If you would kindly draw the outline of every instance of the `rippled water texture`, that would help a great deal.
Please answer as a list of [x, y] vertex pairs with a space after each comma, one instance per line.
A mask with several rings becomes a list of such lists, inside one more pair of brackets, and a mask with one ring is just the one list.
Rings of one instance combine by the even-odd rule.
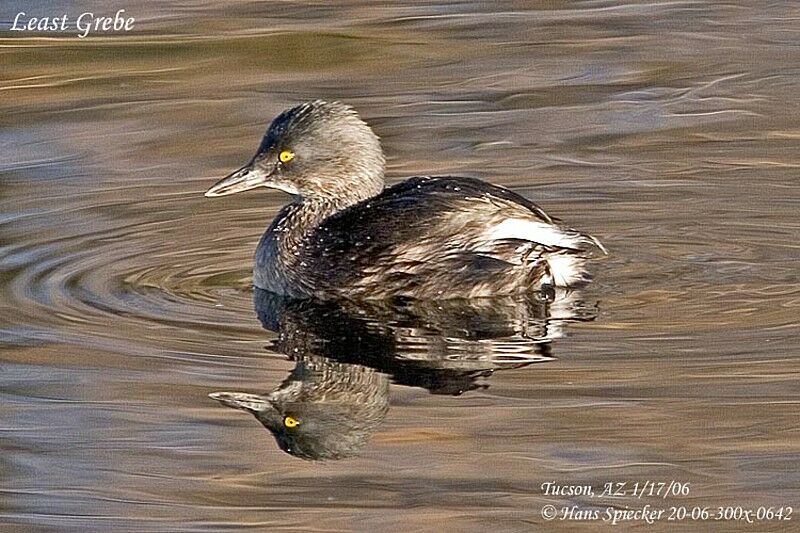
[[[793, 2], [506, 2], [441, 5], [411, 2], [384, 7], [349, 2], [332, 7], [304, 2], [128, 2], [112, 8], [92, 2], [10, 2], [0, 5], [0, 516], [2, 531], [435, 531], [589, 530], [593, 524], [542, 520], [543, 505], [634, 508], [644, 504], [702, 506], [800, 505], [799, 373], [800, 263], [800, 11]], [[510, 187], [576, 227], [599, 236], [611, 254], [595, 266], [596, 282], [557, 310], [538, 302], [500, 304], [481, 309], [334, 309], [261, 307], [250, 286], [251, 254], [267, 223], [287, 199], [281, 192], [260, 191], [210, 201], [201, 195], [216, 179], [249, 160], [270, 118], [296, 102], [319, 97], [353, 104], [383, 139], [390, 182], [419, 173], [471, 175]], [[330, 385], [364, 391], [336, 414], [353, 439], [352, 458], [310, 463], [283, 452], [257, 419], [207, 398], [214, 391], [263, 392]], [[136, 17], [135, 31], [85, 38], [6, 31], [17, 11], [40, 15], [121, 9]], [[541, 483], [586, 484], [645, 480], [689, 482], [690, 495], [667, 500], [544, 495]], [[714, 531], [789, 531], [799, 518], [790, 523], [682, 522], [676, 529]]]

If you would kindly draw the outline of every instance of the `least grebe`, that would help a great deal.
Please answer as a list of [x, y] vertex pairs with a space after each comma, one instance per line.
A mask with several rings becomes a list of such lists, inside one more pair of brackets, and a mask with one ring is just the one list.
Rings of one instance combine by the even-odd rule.
[[580, 284], [590, 279], [585, 267], [592, 246], [606, 252], [596, 239], [562, 225], [529, 200], [510, 190], [469, 177], [414, 177], [384, 190], [384, 157], [378, 138], [348, 105], [315, 100], [282, 112], [270, 125], [253, 160], [206, 191], [208, 197], [228, 195], [261, 186], [278, 189], [293, 195], [293, 201], [281, 210], [259, 242], [255, 255], [254, 286], [291, 297], [343, 298], [468, 298], [518, 294]]

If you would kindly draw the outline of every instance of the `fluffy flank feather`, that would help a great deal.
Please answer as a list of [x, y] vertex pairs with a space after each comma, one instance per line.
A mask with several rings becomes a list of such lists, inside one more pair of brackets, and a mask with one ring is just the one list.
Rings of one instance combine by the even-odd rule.
[[589, 281], [589, 277], [585, 267], [586, 259], [580, 256], [568, 253], [548, 254], [546, 257], [552, 277], [556, 286], [564, 287], [568, 287]]

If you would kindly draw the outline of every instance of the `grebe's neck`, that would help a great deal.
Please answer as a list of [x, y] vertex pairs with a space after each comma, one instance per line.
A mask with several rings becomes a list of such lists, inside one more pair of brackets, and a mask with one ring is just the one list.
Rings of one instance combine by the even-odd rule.
[[286, 209], [286, 226], [289, 231], [300, 239], [306, 236], [325, 219], [361, 201], [361, 199], [335, 197], [322, 197], [306, 198], [297, 197]]
[[315, 198], [305, 198], [295, 197], [295, 201], [284, 207], [274, 220], [258, 245], [255, 258], [254, 279], [256, 286], [278, 293], [296, 296], [304, 296], [292, 292], [293, 288], [303, 287], [307, 282], [302, 274], [307, 266], [303, 261], [303, 249], [314, 230], [327, 218], [361, 201], [359, 197]]
[[306, 179], [301, 187], [296, 188], [293, 205], [297, 205], [300, 210], [327, 216], [380, 194], [385, 187], [382, 158], [373, 162], [368, 159], [362, 163], [356, 160], [347, 163], [351, 168], [346, 168], [346, 173], [339, 174], [343, 169], [324, 169], [316, 173], [313, 179]]

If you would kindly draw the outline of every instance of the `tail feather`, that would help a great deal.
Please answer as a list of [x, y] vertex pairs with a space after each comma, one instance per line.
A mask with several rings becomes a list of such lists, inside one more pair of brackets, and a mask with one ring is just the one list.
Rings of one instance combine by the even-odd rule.
[[581, 234], [585, 239], [602, 251], [604, 255], [608, 255], [608, 251], [604, 245], [595, 237], [591, 235], [587, 234]]

